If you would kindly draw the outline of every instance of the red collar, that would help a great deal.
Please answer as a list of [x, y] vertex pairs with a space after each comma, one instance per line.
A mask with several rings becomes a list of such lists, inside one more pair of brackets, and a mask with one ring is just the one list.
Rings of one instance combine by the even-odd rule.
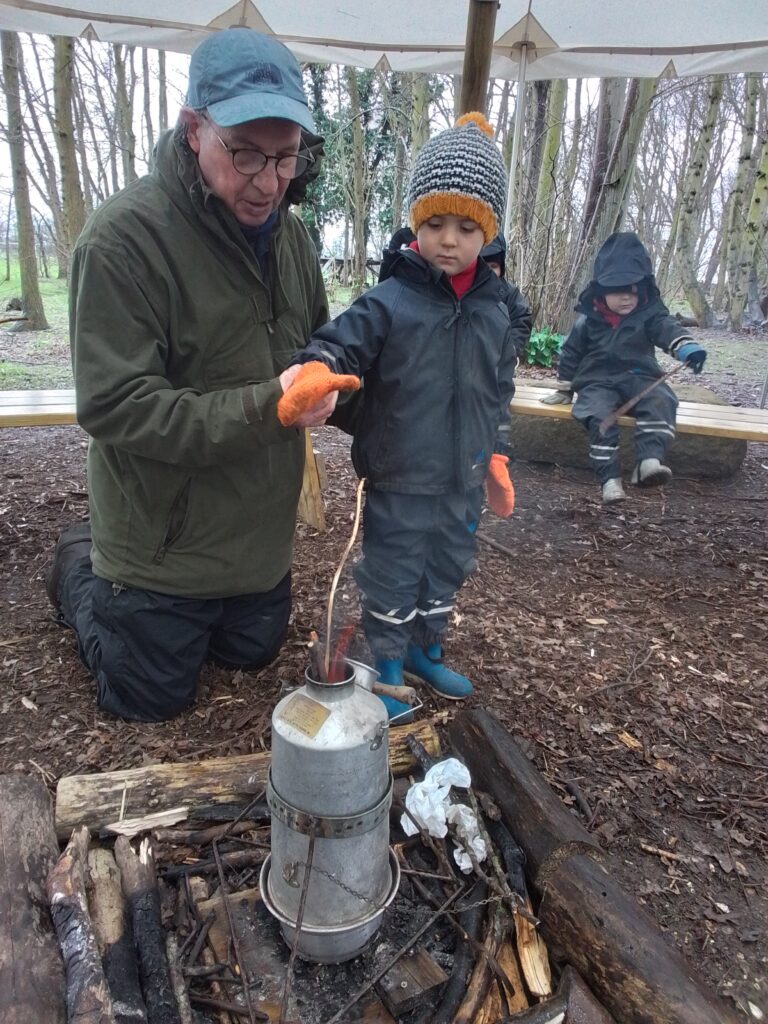
[[[463, 271], [453, 276], [448, 276], [448, 279], [457, 298], [461, 299], [471, 286], [474, 281], [478, 261], [476, 259], [472, 264]], [[410, 243], [409, 248], [420, 254], [418, 240]]]
[[620, 315], [610, 310], [605, 302], [604, 298], [593, 298], [593, 306], [597, 313], [614, 329], [619, 325], [624, 318]]

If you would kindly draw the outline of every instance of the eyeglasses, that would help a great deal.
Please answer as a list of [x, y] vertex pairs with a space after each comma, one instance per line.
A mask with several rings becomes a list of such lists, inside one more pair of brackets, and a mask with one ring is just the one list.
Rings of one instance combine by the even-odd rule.
[[315, 160], [310, 153], [304, 153], [280, 155], [268, 155], [257, 149], [245, 148], [233, 148], [227, 144], [213, 128], [213, 123], [210, 118], [205, 117], [219, 143], [231, 156], [234, 169], [239, 173], [245, 176], [252, 177], [262, 172], [270, 160], [274, 162], [277, 176], [285, 180], [290, 180], [300, 177]]

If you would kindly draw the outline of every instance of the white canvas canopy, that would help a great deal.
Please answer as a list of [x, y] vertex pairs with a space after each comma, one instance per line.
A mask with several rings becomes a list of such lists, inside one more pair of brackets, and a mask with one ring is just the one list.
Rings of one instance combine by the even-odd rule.
[[[189, 53], [209, 32], [239, 24], [276, 34], [300, 59], [406, 71], [462, 73], [470, 0], [258, 0], [239, 0], [234, 4], [213, 0], [83, 0], [76, 5], [57, 0], [0, 0], [0, 29], [82, 37]], [[521, 46], [527, 45], [527, 79], [623, 76], [636, 77], [695, 76], [718, 72], [768, 71], [768, 2], [762, 0], [530, 0], [501, 0], [496, 17], [490, 75], [501, 78], [519, 78]]]

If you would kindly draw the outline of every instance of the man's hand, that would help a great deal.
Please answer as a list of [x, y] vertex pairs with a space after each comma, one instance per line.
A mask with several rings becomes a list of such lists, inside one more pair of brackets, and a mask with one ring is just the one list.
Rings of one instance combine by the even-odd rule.
[[278, 403], [277, 412], [279, 420], [284, 426], [311, 427], [324, 424], [335, 408], [340, 390], [349, 391], [358, 390], [360, 386], [359, 378], [349, 375], [340, 375], [332, 373], [322, 362], [316, 361], [289, 367], [278, 377], [284, 393]]

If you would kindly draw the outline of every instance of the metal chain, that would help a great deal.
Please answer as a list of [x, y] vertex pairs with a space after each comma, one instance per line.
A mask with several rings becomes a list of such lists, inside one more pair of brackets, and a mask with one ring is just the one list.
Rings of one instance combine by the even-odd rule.
[[[315, 872], [329, 879], [348, 894], [378, 910], [383, 909], [386, 904], [386, 899], [382, 904], [357, 891], [342, 881], [335, 875], [323, 869], [313, 865], [309, 872]], [[509, 895], [496, 894], [477, 901], [471, 904], [463, 905], [457, 909], [462, 911], [475, 909], [475, 908], [493, 903], [498, 903], [508, 899]], [[306, 870], [308, 865], [305, 861], [296, 861], [295, 864]]]

